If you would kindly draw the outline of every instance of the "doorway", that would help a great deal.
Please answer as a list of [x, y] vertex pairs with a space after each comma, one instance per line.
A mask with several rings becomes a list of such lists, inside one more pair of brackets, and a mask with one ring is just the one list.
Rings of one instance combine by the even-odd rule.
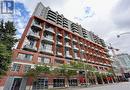
[[22, 78], [14, 78], [13, 83], [11, 89], [12, 90], [19, 90], [21, 84]]

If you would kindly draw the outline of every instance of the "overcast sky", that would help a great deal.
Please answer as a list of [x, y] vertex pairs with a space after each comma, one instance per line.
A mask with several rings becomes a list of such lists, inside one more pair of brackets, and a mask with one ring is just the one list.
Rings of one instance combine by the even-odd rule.
[[[96, 34], [103, 39], [104, 39], [107, 44], [111, 43], [113, 47], [120, 49], [121, 50], [115, 53], [129, 53], [130, 55], [130, 34], [127, 34], [123, 35], [119, 38], [116, 37], [116, 35], [122, 33], [126, 32], [130, 32], [130, 0], [15, 0], [15, 11], [13, 19], [14, 20], [18, 30], [17, 33], [17, 37], [20, 37], [25, 28], [30, 16], [31, 16], [38, 2], [42, 2], [45, 6], [49, 6], [52, 10], [57, 11], [61, 14], [63, 14], [65, 17], [74, 22], [76, 22], [80, 24], [85, 28], [90, 31], [92, 31]], [[1, 16], [0, 17], [1, 18], [5, 18], [5, 17]], [[7, 18], [9, 18], [9, 16], [6, 17]]]

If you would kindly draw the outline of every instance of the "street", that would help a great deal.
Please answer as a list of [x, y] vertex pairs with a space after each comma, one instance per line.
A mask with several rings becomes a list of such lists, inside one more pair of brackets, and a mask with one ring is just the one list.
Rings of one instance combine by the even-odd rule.
[[108, 85], [100, 86], [91, 87], [85, 88], [75, 88], [63, 89], [66, 90], [130, 90], [130, 82], [124, 82], [122, 83], [117, 83]]

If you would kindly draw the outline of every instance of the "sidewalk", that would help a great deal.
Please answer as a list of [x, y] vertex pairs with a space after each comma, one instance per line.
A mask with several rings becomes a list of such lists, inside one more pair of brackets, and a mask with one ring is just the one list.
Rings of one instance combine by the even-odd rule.
[[[115, 85], [119, 83], [110, 83], [108, 84], [101, 84], [95, 85], [91, 85], [87, 87], [83, 86], [79, 86], [66, 88], [59, 89], [60, 90], [79, 90], [80, 88], [84, 89], [82, 88], [87, 88], [100, 87], [105, 86], [112, 85], [116, 84]], [[57, 90], [57, 89], [53, 89], [53, 90]], [[49, 90], [51, 90], [50, 88]]]

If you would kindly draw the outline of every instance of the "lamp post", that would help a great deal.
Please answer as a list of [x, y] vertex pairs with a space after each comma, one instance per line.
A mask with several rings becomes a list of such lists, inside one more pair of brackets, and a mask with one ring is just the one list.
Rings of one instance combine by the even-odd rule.
[[130, 34], [130, 32], [124, 32], [126, 33], [122, 33], [116, 36], [118, 37], [116, 38], [120, 38], [120, 36], [126, 34]]
[[111, 50], [113, 55], [113, 59], [115, 59], [115, 60], [118, 64], [120, 68], [120, 71], [123, 77], [124, 78], [125, 78], [124, 74], [124, 70], [119, 61], [118, 62], [118, 57], [116, 55], [115, 51], [119, 51], [119, 49], [115, 48], [112, 47], [111, 42], [108, 47], [108, 49], [110, 49]]

